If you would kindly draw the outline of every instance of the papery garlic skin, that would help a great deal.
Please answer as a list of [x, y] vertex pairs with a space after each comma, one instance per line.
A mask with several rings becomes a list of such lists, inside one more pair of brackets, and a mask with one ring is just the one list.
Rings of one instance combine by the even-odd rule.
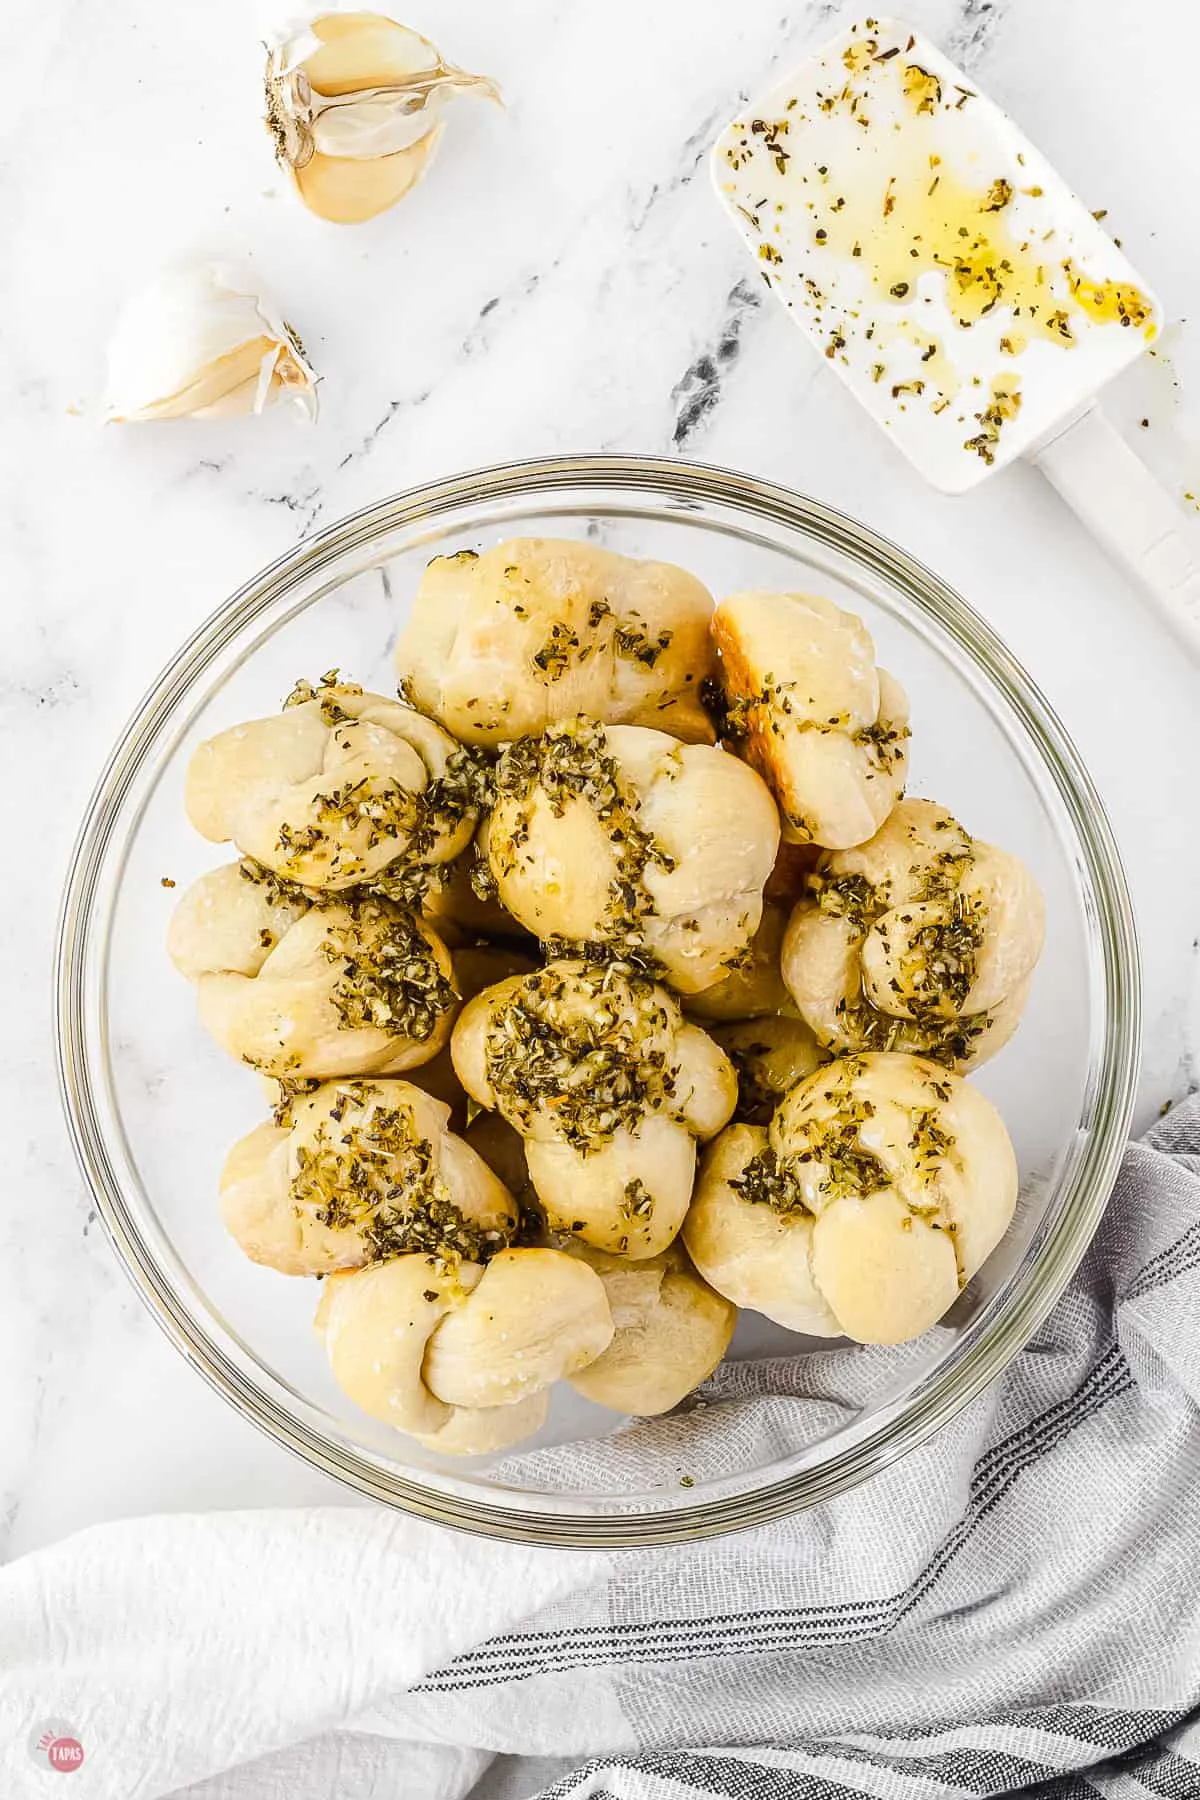
[[500, 101], [499, 90], [491, 80], [449, 65], [429, 40], [381, 14], [356, 12], [325, 14], [276, 42], [269, 50], [266, 78], [267, 124], [274, 138], [277, 158], [311, 211], [335, 223], [363, 222], [397, 203], [424, 175], [440, 136], [445, 102], [466, 92]]
[[222, 265], [197, 264], [166, 271], [126, 301], [109, 346], [107, 380], [107, 420], [116, 424], [178, 418], [257, 414], [280, 399], [293, 400], [310, 420], [316, 418], [316, 374], [296, 333], [266, 300], [233, 271]]

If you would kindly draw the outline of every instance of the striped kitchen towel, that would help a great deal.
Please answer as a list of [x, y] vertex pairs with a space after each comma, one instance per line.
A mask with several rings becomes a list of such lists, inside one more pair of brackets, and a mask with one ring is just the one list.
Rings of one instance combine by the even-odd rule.
[[[532, 1800], [906, 1800], [1023, 1795], [1045, 1800], [1200, 1800], [1200, 1100], [1193, 1099], [1129, 1150], [1106, 1220], [1067, 1295], [1003, 1379], [928, 1444], [850, 1494], [772, 1527], [680, 1549], [599, 1554], [537, 1550], [465, 1538], [370, 1508], [160, 1519], [99, 1528], [0, 1571], [0, 1796], [43, 1795], [49, 1781], [48, 1720], [70, 1750], [75, 1800]], [[829, 1396], [860, 1378], [836, 1348], [818, 1358]]]

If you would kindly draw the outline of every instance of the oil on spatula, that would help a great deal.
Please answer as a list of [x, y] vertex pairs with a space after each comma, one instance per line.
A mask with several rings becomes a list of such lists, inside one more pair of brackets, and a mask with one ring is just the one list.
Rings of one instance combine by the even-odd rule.
[[867, 19], [849, 28], [729, 124], [713, 149], [715, 188], [772, 290], [861, 403], [920, 472], [945, 492], [963, 492], [1020, 456], [1033, 458], [1096, 537], [1130, 569], [1182, 639], [1200, 657], [1200, 535], [1096, 406], [1097, 391], [1144, 352], [1162, 326], [1161, 306], [1110, 236], [1006, 115], [925, 38], [900, 21]]

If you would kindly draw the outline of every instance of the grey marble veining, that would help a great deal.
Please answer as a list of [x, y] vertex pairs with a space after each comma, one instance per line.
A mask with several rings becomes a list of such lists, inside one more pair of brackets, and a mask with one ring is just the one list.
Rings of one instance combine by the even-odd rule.
[[[454, 57], [500, 77], [510, 109], [461, 106], [429, 180], [391, 216], [356, 230], [322, 226], [286, 195], [260, 124], [255, 26], [238, 0], [166, 9], [141, 0], [88, 9], [66, 0], [19, 0], [24, 22], [7, 34], [5, 178], [0, 188], [0, 708], [13, 850], [4, 889], [6, 1006], [0, 1058], [8, 1178], [0, 1219], [0, 1555], [13, 1555], [96, 1518], [141, 1511], [329, 1498], [333, 1490], [241, 1423], [160, 1337], [111, 1256], [69, 1154], [55, 1096], [49, 1021], [54, 908], [75, 826], [104, 755], [133, 704], [177, 645], [229, 591], [307, 531], [392, 490], [472, 465], [563, 449], [673, 451], [770, 475], [859, 515], [933, 565], [991, 619], [1039, 681], [1079, 744], [1109, 807], [1129, 865], [1145, 953], [1147, 1034], [1141, 1117], [1195, 1083], [1199, 838], [1195, 828], [1194, 677], [1036, 474], [1018, 469], [960, 501], [923, 488], [760, 291], [708, 190], [704, 155], [723, 117], [850, 11], [829, 4], [731, 8], [706, 0], [614, 0], [602, 7], [451, 0], [404, 9]], [[1145, 13], [1099, 0], [914, 0], [908, 11], [997, 96], [1114, 228], [1178, 321], [1187, 321], [1200, 267], [1188, 201], [1200, 172], [1189, 59], [1145, 53]], [[199, 249], [245, 261], [279, 294], [325, 377], [315, 430], [287, 419], [106, 430], [98, 420], [103, 348], [123, 294], [159, 260]], [[1182, 322], [1112, 397], [1114, 416], [1174, 489], [1200, 491], [1200, 354], [1193, 325]], [[1163, 0], [1152, 27], [1167, 40], [1191, 25], [1183, 0]]]

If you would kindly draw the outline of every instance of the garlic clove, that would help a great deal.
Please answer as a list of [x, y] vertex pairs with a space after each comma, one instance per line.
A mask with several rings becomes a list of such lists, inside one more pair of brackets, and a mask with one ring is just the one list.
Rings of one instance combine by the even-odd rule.
[[474, 91], [485, 97], [500, 100], [499, 88], [489, 77], [472, 74], [445, 61], [434, 44], [417, 32], [377, 13], [331, 14], [315, 21], [309, 29], [317, 47], [303, 59], [308, 82], [324, 96], [346, 95], [374, 87], [410, 87], [415, 95]]
[[[496, 83], [448, 64], [429, 40], [381, 14], [360, 12], [325, 15], [270, 47], [266, 76], [267, 118], [281, 166], [289, 172], [309, 209], [335, 222], [361, 222], [394, 204], [425, 174], [435, 146], [442, 108], [453, 97], [468, 92], [503, 103]], [[372, 181], [340, 167], [320, 168], [307, 180], [304, 173], [322, 161], [391, 164]]]
[[294, 182], [305, 204], [315, 215], [333, 223], [360, 223], [375, 217], [399, 201], [424, 175], [441, 135], [443, 127], [436, 124], [418, 144], [390, 155], [361, 160], [314, 153], [306, 164], [292, 171]]
[[398, 112], [389, 93], [372, 91], [369, 95], [348, 98], [344, 104], [329, 105], [314, 122], [312, 129], [313, 154], [362, 160], [384, 157], [411, 148], [427, 139], [438, 123], [432, 104], [410, 114]]
[[316, 417], [316, 375], [295, 332], [264, 299], [222, 265], [193, 265], [167, 271], [128, 300], [119, 318], [109, 347], [107, 419], [119, 423], [260, 413], [279, 398], [294, 398], [309, 419]]
[[203, 416], [210, 417], [259, 411], [254, 404], [262, 379], [264, 364], [272, 367], [275, 348], [270, 339], [263, 336], [212, 363], [202, 371], [198, 378], [178, 393], [145, 409], [145, 417]]
[[313, 21], [308, 29], [317, 47], [304, 59], [306, 72], [314, 86], [324, 94], [344, 94], [369, 85], [400, 84], [415, 76], [436, 74], [447, 68], [436, 47], [419, 33], [384, 15], [368, 11], [326, 14]]

